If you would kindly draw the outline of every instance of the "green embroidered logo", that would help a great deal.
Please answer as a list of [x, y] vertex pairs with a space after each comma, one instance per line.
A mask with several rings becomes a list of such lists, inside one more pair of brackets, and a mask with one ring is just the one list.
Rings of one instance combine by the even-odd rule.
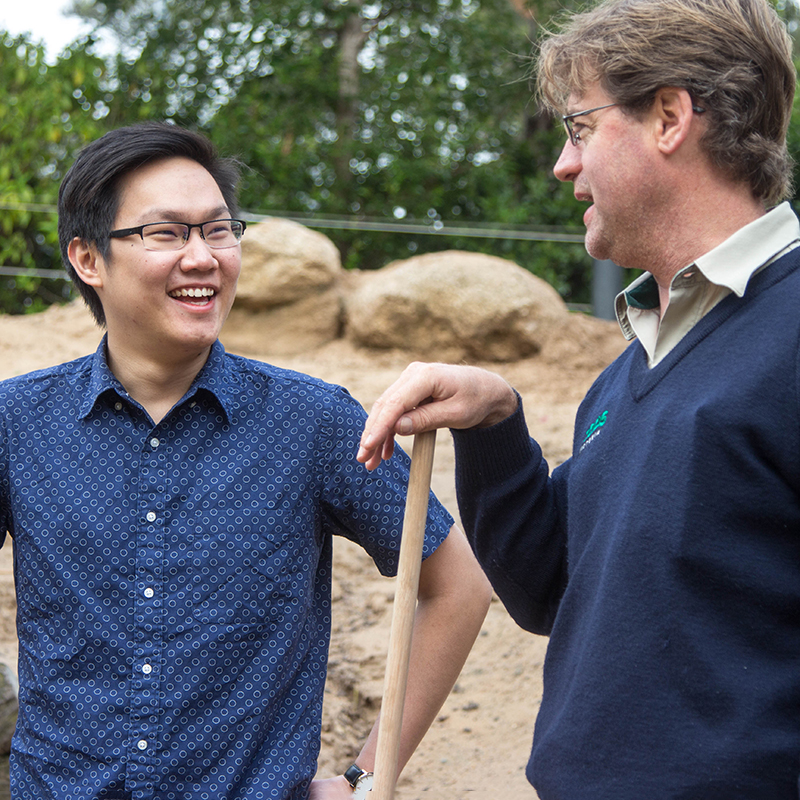
[[586, 432], [583, 444], [586, 444], [591, 437], [601, 428], [604, 426], [607, 420], [608, 410], [605, 410], [589, 427]]

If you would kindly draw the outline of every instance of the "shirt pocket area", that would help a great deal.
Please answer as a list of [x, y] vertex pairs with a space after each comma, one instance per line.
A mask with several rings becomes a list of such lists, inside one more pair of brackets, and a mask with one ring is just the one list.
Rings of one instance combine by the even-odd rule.
[[79, 598], [68, 589], [52, 587], [41, 577], [26, 590], [18, 588], [18, 619], [20, 647], [31, 657], [38, 661], [52, 661], [68, 662], [74, 660], [86, 647], [88, 643], [86, 624], [86, 608]]
[[296, 619], [313, 599], [313, 579], [320, 553], [313, 535], [284, 524], [279, 519], [286, 519], [285, 510], [268, 507], [245, 515], [234, 512], [217, 515], [215, 523], [195, 536], [193, 556], [192, 615], [196, 623], [204, 625], [249, 626], [268, 626], [272, 628]]

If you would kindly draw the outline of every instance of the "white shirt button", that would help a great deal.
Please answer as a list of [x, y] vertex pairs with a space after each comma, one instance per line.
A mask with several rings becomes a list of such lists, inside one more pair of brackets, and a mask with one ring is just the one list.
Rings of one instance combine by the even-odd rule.
[[147, 749], [149, 743], [145, 740], [143, 739], [138, 741], [137, 746], [139, 750], [143, 750]]
[[144, 663], [141, 668], [143, 673], [145, 674], [149, 674], [151, 673], [153, 668], [151, 667], [153, 666], [148, 663]]
[[150, 441], [150, 446], [154, 449], [155, 449], [160, 445], [160, 441], [159, 439], [154, 437]]
[[147, 513], [146, 518], [148, 522], [153, 522], [156, 520], [157, 516], [155, 512], [151, 511]]
[[115, 410], [120, 411], [122, 410], [123, 406], [122, 402], [118, 401], [117, 401], [114, 406]]
[[152, 598], [154, 595], [154, 589], [151, 587], [146, 587], [144, 591], [144, 596], [148, 598]]

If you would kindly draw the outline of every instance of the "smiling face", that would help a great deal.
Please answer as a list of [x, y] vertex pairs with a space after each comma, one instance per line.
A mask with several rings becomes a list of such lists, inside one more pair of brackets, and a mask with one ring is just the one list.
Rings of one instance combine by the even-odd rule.
[[[108, 261], [97, 254], [94, 275], [81, 276], [94, 287], [102, 303], [107, 323], [109, 352], [117, 357], [180, 361], [204, 358], [217, 338], [233, 302], [241, 264], [241, 248], [210, 249], [198, 230], [194, 227], [183, 249], [171, 251], [148, 251], [138, 234], [111, 240]], [[120, 201], [114, 228], [119, 229], [166, 221], [198, 223], [231, 216], [221, 192], [212, 175], [195, 161], [180, 157], [156, 161], [135, 170], [123, 177], [118, 188]]]

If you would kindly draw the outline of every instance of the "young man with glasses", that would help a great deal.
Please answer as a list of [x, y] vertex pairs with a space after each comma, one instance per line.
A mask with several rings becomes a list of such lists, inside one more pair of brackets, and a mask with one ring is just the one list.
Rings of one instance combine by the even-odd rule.
[[[365, 797], [376, 750], [374, 732], [346, 775], [314, 782], [330, 628], [331, 535], [342, 534], [364, 546], [384, 574], [395, 572], [409, 462], [402, 455], [374, 479], [366, 477], [354, 458], [365, 414], [344, 390], [315, 379], [227, 354], [217, 339], [235, 296], [245, 223], [236, 219], [236, 165], [218, 157], [205, 138], [171, 125], [148, 124], [113, 131], [84, 149], [62, 183], [59, 198], [59, 234], [65, 266], [106, 334], [95, 355], [0, 383], [0, 533], [13, 535], [18, 606], [20, 710], [11, 756], [11, 789], [14, 800], [190, 800], [325, 799]], [[488, 607], [490, 590], [463, 536], [443, 507], [431, 498], [400, 759], [409, 758], [455, 681]]]
[[392, 450], [392, 436], [440, 427], [454, 428], [458, 497], [463, 523], [477, 556], [512, 616], [526, 629], [550, 636], [542, 697], [527, 774], [542, 800], [641, 800], [645, 798], [696, 800], [796, 800], [800, 791], [800, 254], [800, 225], [789, 204], [793, 169], [785, 147], [796, 81], [790, 37], [767, 0], [608, 0], [571, 18], [539, 48], [539, 91], [568, 128], [555, 173], [585, 203], [586, 248], [594, 257], [645, 271], [616, 301], [623, 334], [636, 341], [599, 377], [579, 408], [571, 458], [551, 473], [536, 442], [528, 434], [519, 397], [499, 376], [470, 367], [413, 364], [380, 398], [368, 420], [359, 457], [370, 469]]

